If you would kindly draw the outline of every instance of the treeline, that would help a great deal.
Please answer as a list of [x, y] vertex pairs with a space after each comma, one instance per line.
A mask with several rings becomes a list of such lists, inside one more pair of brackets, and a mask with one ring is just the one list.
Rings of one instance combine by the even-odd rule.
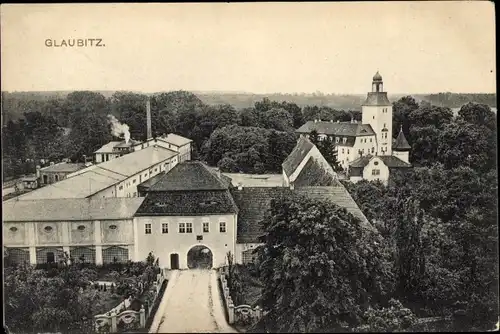
[[[298, 94], [259, 94], [245, 93], [205, 92], [195, 92], [195, 94], [204, 104], [211, 105], [222, 105], [227, 104], [232, 106], [236, 109], [251, 108], [258, 102], [266, 98], [275, 101], [287, 101], [295, 104], [301, 108], [310, 105], [321, 107], [328, 107], [336, 109], [355, 110], [360, 110], [365, 98], [365, 94], [324, 94], [320, 92], [309, 94], [302, 93]], [[55, 99], [63, 99], [72, 92], [64, 92], [2, 92], [2, 100], [3, 108], [2, 115], [5, 120], [16, 120], [23, 116], [23, 112], [30, 110], [39, 102]], [[472, 102], [480, 103], [496, 108], [496, 94], [439, 93], [437, 94], [413, 94], [412, 96], [418, 101], [425, 101], [438, 106], [452, 108], [458, 108], [467, 103]], [[404, 96], [400, 94], [389, 94], [390, 101], [395, 101]], [[115, 92], [109, 91], [99, 91], [99, 93], [109, 99]], [[156, 93], [148, 95], [159, 95], [163, 93]]]
[[[211, 165], [220, 166], [223, 171], [255, 173], [281, 173], [281, 164], [293, 148], [297, 139], [294, 130], [306, 121], [321, 117], [337, 120], [348, 120], [353, 117], [360, 118], [360, 114], [325, 107], [307, 106], [303, 109], [293, 103], [272, 101], [266, 98], [255, 103], [253, 107], [236, 110], [232, 105], [206, 105], [194, 94], [184, 91], [176, 91], [151, 96], [152, 131], [156, 135], [173, 132], [193, 140], [193, 158], [207, 161]], [[31, 100], [17, 106], [24, 116], [17, 121], [10, 120], [4, 124], [2, 133], [4, 146], [3, 160], [4, 170], [4, 177], [33, 173], [40, 159], [55, 161], [67, 158], [73, 161], [84, 161], [84, 157], [90, 158], [99, 147], [113, 139], [106, 116], [112, 114], [122, 122], [128, 125], [133, 139], [146, 140], [146, 105], [147, 95], [128, 92], [117, 92], [107, 98], [99, 93], [87, 91], [69, 93], [63, 98]], [[9, 102], [10, 107], [17, 105]]]

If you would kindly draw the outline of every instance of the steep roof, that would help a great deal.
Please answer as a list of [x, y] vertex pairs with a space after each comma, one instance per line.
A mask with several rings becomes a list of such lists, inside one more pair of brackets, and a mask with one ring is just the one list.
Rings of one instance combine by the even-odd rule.
[[239, 209], [238, 220], [237, 243], [254, 243], [259, 242], [258, 237], [263, 234], [260, 227], [260, 223], [270, 208], [271, 200], [276, 198], [281, 195], [289, 195], [296, 193], [315, 199], [322, 200], [328, 200], [344, 208], [354, 216], [361, 220], [361, 226], [372, 231], [377, 231], [368, 221], [343, 185], [333, 187], [329, 186], [325, 187], [303, 187], [292, 190], [285, 187], [272, 187], [266, 188], [262, 187], [246, 188], [232, 191], [234, 199]]
[[393, 145], [393, 150], [398, 151], [406, 151], [411, 149], [411, 147], [408, 143], [402, 130], [403, 129], [401, 129], [398, 135], [394, 144]]
[[193, 191], [176, 191], [154, 192], [148, 193], [144, 201], [137, 211], [136, 216], [192, 216], [222, 214], [234, 214], [238, 213], [238, 209], [229, 191], [230, 190], [197, 190]]
[[305, 158], [309, 152], [314, 146], [308, 139], [304, 137], [300, 137], [296, 145], [290, 154], [285, 160], [282, 165], [282, 167], [287, 176], [289, 176], [293, 174], [300, 164]]
[[387, 96], [387, 92], [368, 92], [367, 98], [363, 104], [363, 106], [390, 106], [392, 105]]
[[185, 161], [178, 164], [149, 189], [152, 191], [184, 191], [207, 190], [223, 190], [228, 189], [231, 182], [229, 178], [222, 175], [219, 177], [218, 172], [211, 169], [206, 165], [199, 161]]
[[308, 159], [308, 161], [300, 172], [298, 176], [293, 183], [295, 187], [316, 186], [338, 186], [341, 184], [332, 173], [324, 168], [320, 164], [315, 158]]
[[41, 168], [41, 171], [46, 172], [68, 172], [70, 173], [85, 168], [85, 164], [83, 163], [66, 163], [64, 162]]
[[98, 198], [94, 199], [76, 198], [29, 200], [3, 202], [3, 221], [65, 221], [127, 219], [131, 219], [145, 198], [136, 198]]
[[361, 136], [376, 135], [372, 128], [369, 124], [356, 123], [346, 122], [338, 122], [316, 121], [308, 121], [295, 131], [301, 133], [305, 133], [310, 134], [314, 129], [319, 134], [323, 134], [337, 136], [350, 136], [354, 137]]

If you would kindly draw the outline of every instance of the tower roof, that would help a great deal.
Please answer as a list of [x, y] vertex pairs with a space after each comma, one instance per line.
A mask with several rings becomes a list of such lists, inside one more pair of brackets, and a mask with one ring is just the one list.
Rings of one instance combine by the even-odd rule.
[[378, 70], [375, 75], [373, 77], [373, 81], [382, 81], [382, 77], [379, 73]]
[[393, 148], [394, 151], [406, 151], [411, 149], [411, 147], [408, 143], [405, 137], [401, 126], [401, 128]]

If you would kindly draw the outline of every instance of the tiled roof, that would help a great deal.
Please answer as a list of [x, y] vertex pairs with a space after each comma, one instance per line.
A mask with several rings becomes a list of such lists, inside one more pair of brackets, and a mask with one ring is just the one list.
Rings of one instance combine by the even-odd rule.
[[379, 156], [384, 163], [390, 168], [407, 168], [411, 167], [411, 164], [405, 162], [395, 156]]
[[271, 200], [276, 198], [281, 195], [289, 195], [296, 193], [315, 199], [322, 200], [329, 200], [343, 208], [361, 220], [361, 225], [366, 228], [372, 231], [377, 231], [368, 221], [343, 185], [331, 187], [304, 187], [291, 190], [285, 187], [272, 187], [266, 188], [262, 187], [246, 188], [232, 191], [234, 199], [239, 209], [238, 220], [237, 243], [247, 243], [258, 242], [258, 237], [263, 234], [260, 227], [260, 223], [270, 208]]
[[68, 172], [70, 173], [85, 168], [85, 164], [83, 163], [58, 163], [41, 169], [42, 172]]
[[158, 182], [165, 174], [166, 173], [160, 173], [149, 179], [141, 183], [137, 186], [138, 190], [143, 191], [150, 189], [151, 187], [152, 186]]
[[314, 130], [316, 130], [319, 134], [323, 134], [337, 136], [350, 136], [354, 137], [359, 136], [376, 135], [372, 128], [369, 124], [356, 123], [346, 122], [338, 122], [316, 121], [308, 121], [298, 129], [297, 128], [296, 132], [301, 133], [306, 133], [308, 134]]
[[156, 215], [171, 216], [192, 216], [203, 215], [226, 214], [236, 214], [238, 209], [229, 191], [230, 190], [202, 190], [200, 191], [177, 191], [155, 192], [148, 193], [144, 201], [136, 213], [137, 216], [152, 216]]
[[121, 143], [120, 141], [112, 141], [104, 145], [100, 148], [93, 153], [111, 153], [113, 152], [113, 148], [117, 145]]
[[319, 164], [315, 158], [311, 158], [306, 164], [298, 176], [293, 183], [295, 187], [316, 186], [340, 186], [340, 181], [336, 180], [335, 176], [330, 173], [326, 170]]
[[181, 136], [176, 134], [171, 133], [166, 136], [162, 136], [157, 138], [167, 142], [179, 147], [183, 146], [191, 142], [192, 142], [192, 140]]
[[290, 188], [280, 187], [245, 187], [240, 190], [232, 190], [233, 197], [239, 209], [237, 227], [237, 243], [250, 243], [259, 242], [258, 237], [263, 234], [259, 224], [265, 216], [270, 207], [271, 200], [278, 197], [281, 194], [291, 193]]
[[243, 187], [269, 187], [282, 186], [284, 181], [282, 174], [255, 174], [233, 173], [224, 173], [222, 174], [228, 177], [232, 180], [232, 185], [236, 187], [240, 182]]
[[304, 137], [300, 137], [296, 145], [290, 154], [285, 160], [282, 165], [282, 167], [287, 176], [289, 176], [293, 174], [300, 164], [302, 162], [309, 152], [314, 146], [308, 139]]
[[52, 199], [13, 201], [3, 202], [3, 221], [62, 221], [127, 219], [132, 218], [145, 198], [98, 198], [94, 199], [76, 198], [66, 199]]
[[[390, 168], [406, 168], [411, 167], [411, 164], [409, 164], [403, 161], [395, 156], [376, 156], [379, 158], [384, 162], [384, 164]], [[350, 167], [359, 168], [364, 168], [373, 157], [375, 156], [369, 155], [358, 158], [349, 164]]]
[[403, 151], [410, 150], [411, 148], [406, 139], [402, 130], [400, 130], [400, 131], [393, 146], [393, 150], [398, 151]]
[[392, 105], [387, 96], [387, 92], [368, 92], [367, 98], [363, 104], [363, 106], [390, 106]]
[[155, 184], [150, 189], [150, 191], [182, 191], [205, 190], [223, 190], [228, 189], [231, 181], [228, 177], [218, 176], [218, 172], [211, 169], [200, 161], [185, 161], [178, 164], [166, 174]]

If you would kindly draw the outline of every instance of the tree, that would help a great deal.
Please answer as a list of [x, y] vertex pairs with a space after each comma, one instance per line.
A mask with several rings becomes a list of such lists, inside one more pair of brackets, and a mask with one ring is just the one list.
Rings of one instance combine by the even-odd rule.
[[320, 141], [318, 132], [316, 130], [312, 130], [309, 134], [308, 139], [309, 137], [309, 141], [315, 145], [317, 148], [318, 146]]
[[335, 148], [336, 146], [334, 141], [332, 137], [328, 136], [326, 137], [320, 141], [317, 146], [320, 152], [326, 160], [332, 167], [334, 171], [338, 172], [342, 170], [342, 168], [339, 163], [337, 159], [337, 153], [335, 152]]
[[376, 242], [377, 238], [363, 229], [358, 220], [345, 210], [330, 202], [313, 200], [292, 194], [279, 197], [272, 201], [270, 211], [262, 222], [262, 227], [266, 234], [260, 239], [264, 244], [259, 247], [259, 256], [261, 281], [265, 284], [262, 297], [263, 305], [269, 312], [266, 316], [276, 327], [272, 331], [287, 332], [329, 332], [357, 324], [363, 312], [371, 301], [379, 301], [390, 289], [392, 278], [390, 264], [384, 261], [384, 251]]
[[363, 315], [364, 324], [355, 329], [355, 332], [401, 332], [407, 329], [411, 326], [416, 323], [417, 318], [410, 309], [404, 307], [399, 300], [390, 299], [388, 307], [378, 308], [369, 308]]
[[491, 109], [488, 105], [482, 104], [473, 103], [469, 102], [461, 107], [458, 113], [458, 119], [468, 123], [473, 124], [480, 126], [484, 126], [488, 127], [491, 131], [496, 131], [496, 115]]
[[419, 106], [419, 108], [410, 112], [408, 116], [408, 121], [411, 127], [420, 127], [433, 126], [438, 129], [442, 129], [444, 125], [449, 123], [453, 120], [453, 115], [452, 111], [448, 108], [434, 106], [430, 106], [423, 104]]
[[[130, 129], [131, 137], [135, 139], [145, 140], [147, 132], [147, 123], [146, 106], [147, 96], [143, 94], [139, 94], [130, 92], [115, 92], [111, 98], [111, 108], [112, 114], [116, 115], [120, 122], [127, 124]], [[153, 124], [157, 124], [158, 120], [155, 118]]]
[[[406, 96], [401, 98], [397, 101], [393, 103], [393, 119], [392, 123], [393, 129], [399, 129], [403, 126], [403, 132], [407, 134], [410, 128], [409, 117], [411, 113], [419, 108], [418, 104], [412, 96]], [[393, 131], [393, 137], [396, 138], [399, 133], [398, 131]]]

